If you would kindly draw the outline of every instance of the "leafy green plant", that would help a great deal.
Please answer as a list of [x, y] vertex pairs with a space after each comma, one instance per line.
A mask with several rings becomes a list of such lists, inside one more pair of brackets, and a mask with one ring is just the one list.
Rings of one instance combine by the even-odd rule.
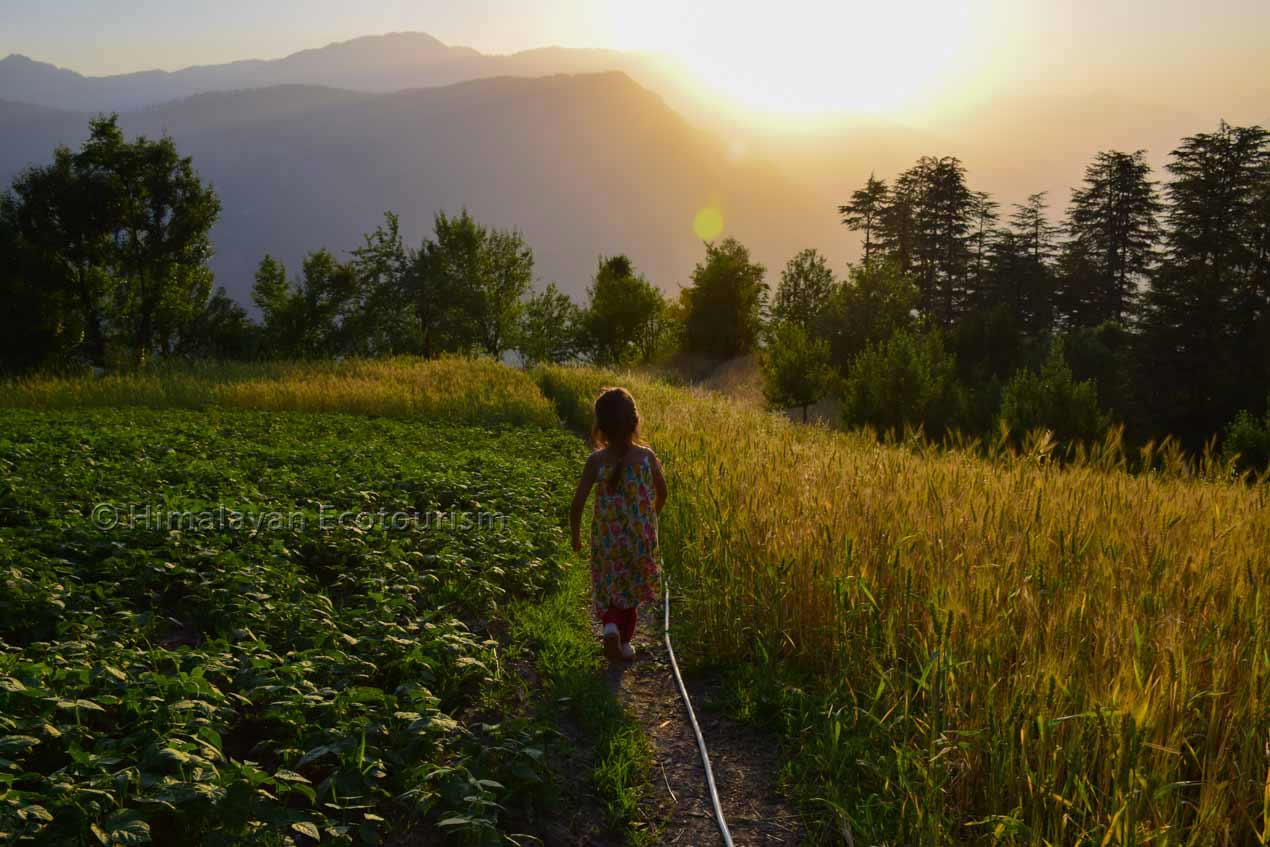
[[[134, 409], [49, 412], [11, 410], [0, 413], [0, 706], [0, 834], [36, 844], [182, 842], [197, 845], [268, 843], [379, 843], [390, 831], [421, 827], [463, 843], [503, 844], [507, 809], [523, 817], [542, 807], [547, 726], [494, 706], [508, 678], [487, 622], [560, 582], [565, 566], [560, 519], [565, 476], [573, 471], [582, 445], [558, 428], [471, 426], [326, 415]], [[504, 515], [503, 523], [483, 525], [437, 519], [402, 529], [385, 520], [333, 525], [331, 515], [341, 514]], [[104, 525], [94, 505], [149, 507], [116, 526]], [[263, 513], [287, 520], [252, 524]], [[232, 526], [220, 509], [244, 516]]]

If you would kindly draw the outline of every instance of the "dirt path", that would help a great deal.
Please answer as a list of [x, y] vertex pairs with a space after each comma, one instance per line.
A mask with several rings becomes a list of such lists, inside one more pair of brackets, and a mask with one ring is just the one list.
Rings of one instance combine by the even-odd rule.
[[[608, 673], [617, 698], [644, 730], [653, 749], [654, 761], [650, 789], [641, 806], [645, 821], [657, 835], [654, 844], [710, 847], [723, 844], [714, 816], [696, 741], [663, 644], [661, 606], [643, 608], [634, 640], [638, 655], [633, 663], [614, 663]], [[801, 844], [803, 832], [794, 808], [775, 791], [774, 780], [781, 764], [776, 744], [749, 728], [705, 709], [712, 688], [708, 680], [685, 678], [707, 747], [724, 813], [736, 847], [769, 847]]]

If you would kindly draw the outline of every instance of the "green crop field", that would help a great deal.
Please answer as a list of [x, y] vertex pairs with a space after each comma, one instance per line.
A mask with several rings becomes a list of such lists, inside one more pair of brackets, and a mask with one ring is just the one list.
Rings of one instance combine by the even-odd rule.
[[[0, 420], [0, 833], [43, 844], [175, 842], [193, 844], [378, 842], [378, 835], [415, 820], [474, 844], [541, 803], [550, 787], [543, 764], [543, 727], [506, 711], [499, 699], [511, 676], [485, 626], [517, 598], [537, 595], [562, 576], [560, 509], [583, 445], [559, 428], [465, 426], [328, 415], [102, 409], [67, 412], [6, 411]], [[399, 514], [420, 517], [412, 529]]]

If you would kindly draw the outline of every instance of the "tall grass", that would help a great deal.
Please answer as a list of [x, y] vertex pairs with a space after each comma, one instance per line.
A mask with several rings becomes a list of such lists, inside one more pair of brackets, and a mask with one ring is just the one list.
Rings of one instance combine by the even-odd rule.
[[0, 406], [48, 409], [135, 405], [160, 408], [196, 408], [220, 407], [283, 411], [335, 411], [386, 417], [437, 417], [465, 423], [500, 423], [552, 425], [557, 421], [556, 411], [526, 375], [488, 359], [447, 358], [428, 360], [402, 357], [392, 359], [246, 364], [171, 364], [106, 376], [40, 377], [0, 383]]
[[662, 524], [668, 560], [698, 634], [720, 660], [748, 668], [751, 685], [785, 723], [805, 799], [833, 812], [837, 832], [853, 830], [858, 843], [1147, 844], [1266, 844], [1270, 828], [1270, 520], [1266, 487], [1156, 473], [1126, 474], [1114, 449], [1096, 451], [1060, 468], [1042, 442], [1023, 452], [883, 447], [866, 436], [802, 427], [708, 394], [587, 369], [549, 368], [535, 372], [539, 383], [573, 424], [588, 425], [590, 404], [602, 384], [624, 384], [638, 399], [648, 437], [665, 462], [673, 490]]

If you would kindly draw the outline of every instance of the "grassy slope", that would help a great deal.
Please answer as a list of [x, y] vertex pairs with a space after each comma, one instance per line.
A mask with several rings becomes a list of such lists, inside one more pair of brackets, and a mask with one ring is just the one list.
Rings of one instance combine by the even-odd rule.
[[557, 424], [554, 409], [526, 376], [489, 359], [442, 358], [434, 361], [401, 356], [397, 358], [335, 362], [298, 362], [174, 364], [103, 376], [41, 377], [0, 383], [0, 407], [46, 409], [139, 406], [158, 408], [234, 408], [273, 411], [339, 412], [373, 416], [437, 419], [476, 424], [509, 423], [549, 427]]
[[688, 598], [683, 608], [715, 655], [736, 669], [738, 708], [784, 729], [791, 748], [791, 776], [809, 809], [819, 809], [829, 832], [850, 828], [864, 842], [936, 844], [951, 839], [990, 843], [1259, 843], [1270, 829], [1270, 795], [1264, 744], [1270, 732], [1269, 510], [1266, 488], [1154, 475], [1133, 476], [1090, 464], [1059, 469], [1035, 455], [984, 458], [960, 451], [917, 451], [878, 446], [866, 438], [798, 426], [710, 395], [588, 369], [543, 369], [535, 375], [568, 420], [581, 425], [600, 385], [621, 383], [635, 391], [651, 442], [666, 463], [674, 494], [663, 518], [668, 566]]

